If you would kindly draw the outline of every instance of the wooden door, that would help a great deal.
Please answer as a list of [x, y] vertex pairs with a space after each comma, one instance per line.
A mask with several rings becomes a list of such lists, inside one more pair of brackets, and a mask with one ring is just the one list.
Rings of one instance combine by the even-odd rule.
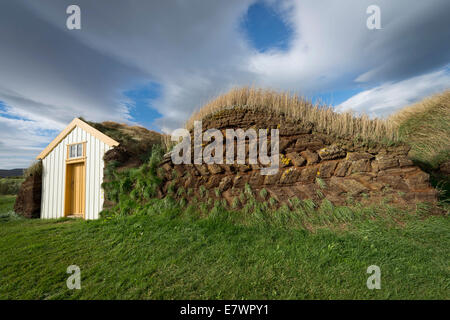
[[66, 186], [67, 190], [66, 194], [67, 198], [66, 205], [66, 215], [80, 215], [84, 217], [85, 209], [84, 201], [85, 197], [85, 162], [78, 162], [80, 163], [68, 164], [67, 169], [67, 175]]

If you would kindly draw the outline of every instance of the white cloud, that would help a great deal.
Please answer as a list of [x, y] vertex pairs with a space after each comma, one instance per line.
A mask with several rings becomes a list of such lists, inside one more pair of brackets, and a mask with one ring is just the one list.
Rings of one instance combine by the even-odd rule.
[[41, 125], [33, 121], [27, 121], [23, 120], [6, 118], [0, 114], [0, 134], [1, 138], [0, 143], [0, 168], [7, 169], [28, 167], [37, 154], [38, 155], [48, 141], [52, 139], [55, 132], [43, 131]]
[[384, 116], [392, 113], [399, 109], [415, 102], [426, 96], [434, 94], [450, 88], [450, 74], [446, 69], [435, 72], [393, 83], [387, 83], [359, 93], [342, 103], [336, 107], [336, 111], [348, 111], [352, 110], [358, 112], [364, 112], [374, 116]]
[[370, 0], [350, 1], [324, 1], [307, 0], [303, 1], [286, 2], [292, 4], [291, 10], [287, 16], [294, 28], [295, 34], [290, 51], [256, 54], [251, 57], [250, 70], [257, 75], [258, 82], [265, 86], [294, 90], [307, 95], [320, 91], [333, 91], [361, 81], [367, 85], [383, 82], [396, 81], [421, 74], [448, 63], [450, 55], [450, 44], [447, 40], [450, 36], [450, 24], [445, 16], [450, 8], [450, 2], [438, 0], [428, 2], [392, 1], [376, 1], [381, 9], [382, 30], [369, 30], [366, 26], [366, 8], [374, 2]]

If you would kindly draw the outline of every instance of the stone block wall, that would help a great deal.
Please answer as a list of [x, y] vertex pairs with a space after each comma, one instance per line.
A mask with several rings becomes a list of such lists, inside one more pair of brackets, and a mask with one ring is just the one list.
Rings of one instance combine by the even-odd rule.
[[214, 128], [222, 131], [225, 137], [225, 129], [229, 128], [280, 129], [280, 167], [277, 174], [265, 176], [261, 174], [259, 164], [230, 165], [224, 164], [174, 165], [168, 154], [161, 164], [164, 183], [161, 191], [163, 195], [167, 193], [171, 184], [186, 190], [191, 189], [193, 195], [197, 195], [200, 188], [207, 190], [218, 190], [220, 197], [230, 203], [240, 194], [247, 182], [256, 193], [263, 188], [267, 190], [269, 197], [274, 197], [280, 204], [292, 198], [320, 200], [325, 197], [336, 205], [345, 204], [349, 199], [371, 203], [385, 201], [402, 204], [407, 204], [424, 201], [434, 202], [437, 198], [437, 191], [430, 186], [428, 174], [412, 163], [408, 156], [409, 147], [401, 144], [389, 146], [361, 144], [350, 138], [337, 138], [330, 134], [314, 131], [313, 124], [300, 121], [289, 121], [279, 115], [269, 115], [252, 110], [235, 109], [222, 111], [203, 119], [203, 130]]

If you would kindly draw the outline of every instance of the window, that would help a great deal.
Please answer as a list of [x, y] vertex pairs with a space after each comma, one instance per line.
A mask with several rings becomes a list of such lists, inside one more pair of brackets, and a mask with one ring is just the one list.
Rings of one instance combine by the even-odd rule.
[[69, 159], [82, 157], [83, 155], [83, 144], [81, 143], [77, 144], [74, 144], [69, 146]]

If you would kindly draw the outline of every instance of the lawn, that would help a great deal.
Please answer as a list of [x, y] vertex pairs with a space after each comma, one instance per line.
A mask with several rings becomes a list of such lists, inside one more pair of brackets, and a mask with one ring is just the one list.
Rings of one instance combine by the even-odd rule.
[[[208, 217], [198, 218], [189, 210], [159, 204], [131, 216], [121, 216], [97, 221], [0, 219], [0, 299], [449, 299], [450, 271], [449, 266], [450, 224], [447, 216], [425, 216], [420, 211], [409, 213], [391, 211], [392, 219], [383, 218], [361, 219], [340, 228], [327, 226], [310, 231], [279, 224], [236, 223], [230, 214], [212, 214]], [[369, 275], [365, 272], [370, 264], [381, 267], [381, 290], [369, 290], [365, 284]], [[72, 264], [81, 268], [81, 290], [70, 290], [66, 287], [67, 269]]]
[[13, 210], [14, 204], [16, 197], [15, 195], [0, 195], [0, 214], [8, 213], [8, 212]]

